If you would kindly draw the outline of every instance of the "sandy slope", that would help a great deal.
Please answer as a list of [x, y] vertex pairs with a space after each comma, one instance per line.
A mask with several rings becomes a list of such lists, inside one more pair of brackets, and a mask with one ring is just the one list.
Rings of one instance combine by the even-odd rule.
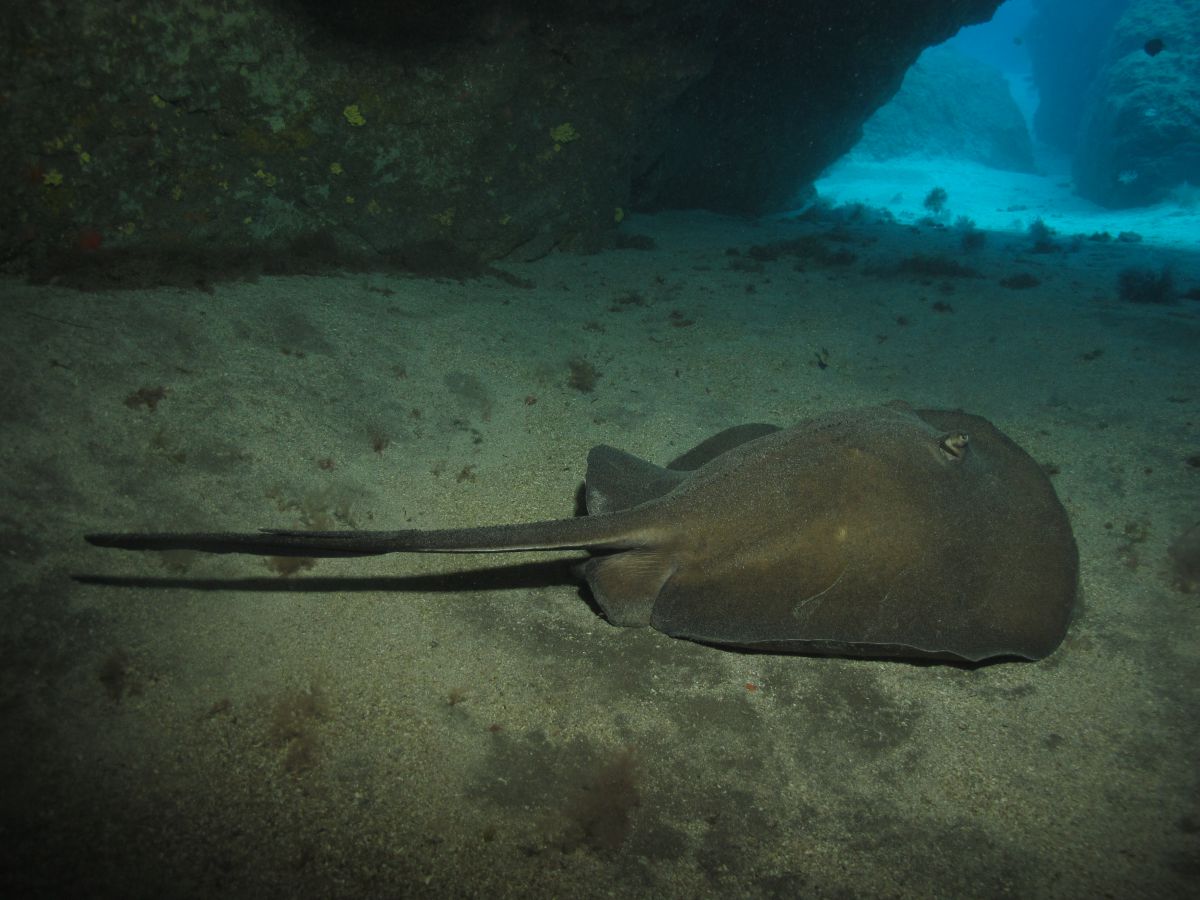
[[[101, 894], [308, 896], [390, 895], [683, 896], [1183, 896], [1196, 872], [1198, 598], [1171, 589], [1166, 544], [1198, 515], [1198, 437], [1200, 305], [1132, 306], [1116, 299], [1116, 271], [1169, 253], [1186, 287], [1198, 261], [1179, 247], [1086, 243], [1074, 253], [1029, 254], [1023, 234], [991, 235], [983, 251], [962, 258], [953, 232], [849, 221], [829, 244], [857, 255], [849, 266], [746, 261], [749, 246], [831, 231], [832, 223], [750, 223], [697, 215], [666, 215], [628, 223], [658, 246], [504, 267], [535, 286], [356, 276], [220, 284], [212, 295], [171, 291], [100, 295], [4, 283], [2, 503], [5, 879], [48, 894], [52, 885]], [[727, 653], [600, 621], [560, 568], [407, 579], [534, 560], [463, 556], [329, 561], [287, 577], [252, 557], [139, 556], [86, 548], [81, 533], [112, 528], [423, 526], [571, 515], [587, 447], [602, 441], [663, 461], [728, 423], [763, 420], [786, 423], [823, 410], [896, 398], [984, 413], [1048, 465], [1075, 525], [1083, 562], [1082, 612], [1066, 644], [1045, 662], [970, 668]], [[917, 252], [949, 254], [980, 269], [981, 278], [922, 278], [865, 274]], [[75, 572], [181, 579], [185, 585], [117, 588], [71, 582]], [[570, 386], [572, 358], [601, 372], [591, 393]], [[1023, 271], [1041, 280], [1032, 290], [1006, 290], [997, 281]]]

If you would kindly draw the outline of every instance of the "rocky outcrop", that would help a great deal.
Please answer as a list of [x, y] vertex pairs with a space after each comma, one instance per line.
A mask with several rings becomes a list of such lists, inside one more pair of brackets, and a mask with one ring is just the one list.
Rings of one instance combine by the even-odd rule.
[[1034, 171], [1033, 149], [1027, 126], [1003, 75], [995, 68], [949, 48], [938, 47], [927, 50], [906, 74], [901, 90], [864, 125], [862, 138], [854, 152], [878, 160], [908, 155], [938, 156], [973, 161], [998, 169], [1022, 172]]
[[457, 271], [510, 253], [534, 257], [552, 247], [596, 247], [630, 208], [695, 207], [754, 214], [779, 207], [857, 139], [861, 123], [897, 89], [904, 71], [923, 48], [989, 16], [1000, 0], [843, 0], [835, 4], [722, 0], [488, 0], [328, 3], [311, 0], [134, 0], [118, 4], [71, 4], [32, 0], [0, 10], [3, 142], [0, 146], [0, 257], [13, 272], [49, 255], [274, 253], [287, 264], [383, 259], [407, 268]]
[[1089, 92], [1074, 160], [1074, 177], [1079, 194], [1103, 205], [1116, 208], [1146, 205], [1162, 200], [1172, 189], [1183, 183], [1200, 184], [1200, 25], [1200, 0], [1134, 0], [1115, 26], [1106, 48], [1104, 63]]
[[749, 14], [745, 3], [732, 3], [719, 28], [720, 40], [711, 70], [662, 113], [663, 125], [639, 146], [639, 157], [645, 162], [635, 174], [635, 201], [645, 207], [698, 207], [726, 212], [754, 214], [783, 207], [822, 170], [858, 142], [863, 122], [898, 90], [905, 72], [925, 47], [946, 40], [965, 24], [986, 21], [999, 4], [988, 0], [876, 3], [869, 0], [816, 4], [782, 0], [763, 0]]
[[1035, 14], [1029, 25], [1024, 43], [1028, 50], [1039, 101], [1033, 120], [1034, 133], [1039, 140], [1067, 154], [1073, 154], [1076, 148], [1083, 111], [1081, 100], [1087, 93], [1104, 61], [1104, 53], [1113, 27], [1131, 0], [1090, 0], [1086, 3], [1064, 2], [1060, 0], [1033, 0]]

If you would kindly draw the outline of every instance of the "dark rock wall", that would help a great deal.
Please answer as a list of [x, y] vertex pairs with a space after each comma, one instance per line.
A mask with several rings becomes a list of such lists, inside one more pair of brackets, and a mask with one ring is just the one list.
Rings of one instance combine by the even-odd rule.
[[456, 2], [360, 0], [124, 0], [71, 4], [34, 0], [0, 9], [0, 124], [6, 137], [0, 146], [0, 260], [13, 272], [53, 255], [294, 247], [298, 255], [383, 257], [409, 268], [446, 269], [515, 253], [533, 257], [555, 246], [595, 247], [631, 207], [693, 206], [750, 213], [777, 208], [857, 139], [861, 122], [896, 90], [905, 70], [923, 48], [989, 16], [1000, 0], [840, 0], [833, 2], [702, 0], [463, 0]]
[[1152, 204], [1165, 198], [1172, 189], [1185, 182], [1200, 186], [1200, 0], [1134, 0], [1116, 25], [1106, 46], [1102, 66], [1088, 93], [1072, 172], [1079, 194], [1103, 205], [1117, 208]]

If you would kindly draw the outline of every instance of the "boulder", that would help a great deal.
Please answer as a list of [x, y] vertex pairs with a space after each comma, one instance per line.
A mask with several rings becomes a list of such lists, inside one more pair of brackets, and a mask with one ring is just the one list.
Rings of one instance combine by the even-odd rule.
[[1116, 24], [1105, 51], [1105, 60], [1088, 94], [1072, 171], [1079, 194], [1111, 209], [1147, 205], [1161, 201], [1176, 187], [1185, 183], [1200, 185], [1200, 49], [1200, 0], [1134, 0]]
[[[1031, 173], [1034, 169], [1032, 142], [1024, 119], [1000, 70], [948, 47], [937, 47], [926, 50], [906, 75], [900, 91], [868, 120], [855, 152], [877, 160], [909, 155], [939, 156], [972, 161], [998, 169]], [[955, 85], [951, 92], [946, 85]]]
[[1105, 50], [1114, 25], [1129, 4], [1131, 0], [1090, 0], [1086, 3], [1064, 2], [1060, 0], [1033, 0], [1034, 14], [1023, 41], [1029, 52], [1034, 84], [1038, 92], [1039, 102], [1033, 118], [1034, 133], [1039, 140], [1069, 155], [1073, 153], [1077, 144], [1083, 109], [1081, 102], [1103, 64]]

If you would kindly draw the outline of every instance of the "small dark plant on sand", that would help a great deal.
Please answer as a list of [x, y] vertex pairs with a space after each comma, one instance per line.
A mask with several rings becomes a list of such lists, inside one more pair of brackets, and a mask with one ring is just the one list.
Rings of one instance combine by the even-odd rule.
[[1132, 303], [1143, 304], [1168, 304], [1175, 300], [1176, 294], [1173, 273], [1165, 266], [1157, 271], [1147, 267], [1131, 267], [1121, 270], [1118, 274], [1118, 294], [1121, 300]]
[[980, 250], [985, 245], [987, 236], [985, 232], [977, 228], [975, 222], [967, 216], [959, 216], [955, 223], [955, 228], [959, 232], [962, 249], [966, 252], [974, 252]]
[[1062, 247], [1054, 237], [1057, 231], [1045, 224], [1043, 220], [1039, 217], [1032, 222], [1028, 228], [1028, 233], [1032, 241], [1032, 251], [1036, 253], [1048, 253], [1060, 251]]

